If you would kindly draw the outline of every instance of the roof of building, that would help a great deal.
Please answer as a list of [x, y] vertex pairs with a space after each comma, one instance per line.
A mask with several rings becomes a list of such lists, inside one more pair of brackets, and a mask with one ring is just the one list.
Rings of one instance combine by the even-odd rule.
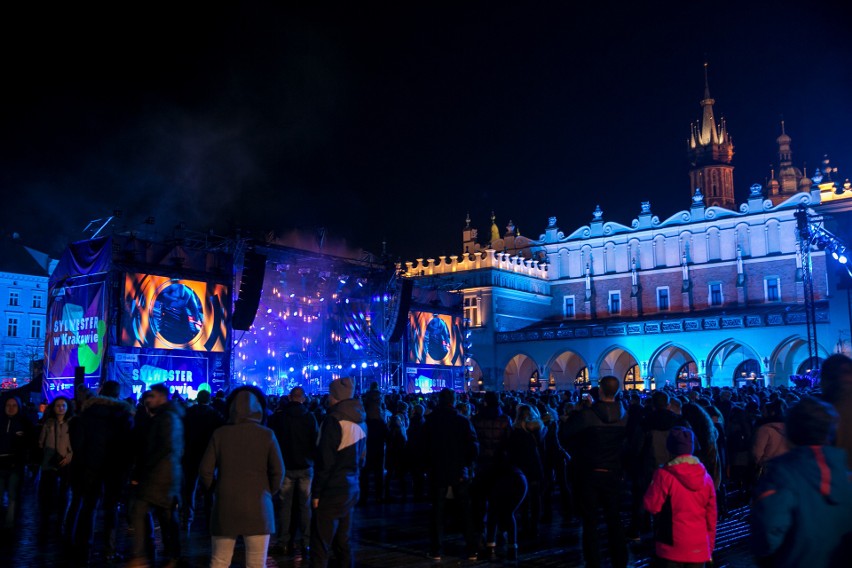
[[42, 266], [24, 245], [22, 241], [14, 235], [0, 237], [0, 272], [48, 277], [48, 272], [45, 266]]

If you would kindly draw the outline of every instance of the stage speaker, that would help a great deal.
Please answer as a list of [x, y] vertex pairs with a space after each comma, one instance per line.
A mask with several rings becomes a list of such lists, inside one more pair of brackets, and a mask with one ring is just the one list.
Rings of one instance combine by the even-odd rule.
[[232, 326], [234, 330], [247, 331], [251, 326], [256, 316], [262, 291], [266, 262], [266, 256], [250, 249], [245, 255], [239, 289], [239, 294], [234, 306], [234, 311], [232, 317]]
[[79, 386], [84, 385], [85, 381], [85, 368], [81, 366], [76, 366], [74, 373], [74, 385], [75, 389]]
[[386, 333], [389, 342], [395, 342], [399, 341], [405, 329], [412, 298], [413, 286], [413, 280], [408, 278], [403, 278], [399, 286], [396, 299], [391, 306], [391, 313], [389, 314], [390, 328]]

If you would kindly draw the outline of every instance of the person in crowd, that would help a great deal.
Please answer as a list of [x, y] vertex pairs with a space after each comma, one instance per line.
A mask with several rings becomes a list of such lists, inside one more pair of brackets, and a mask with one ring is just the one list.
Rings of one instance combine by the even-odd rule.
[[44, 421], [39, 437], [39, 446], [42, 451], [39, 486], [39, 497], [43, 514], [47, 518], [53, 505], [57, 505], [60, 525], [63, 523], [68, 504], [71, 480], [69, 467], [73, 457], [73, 450], [71, 442], [70, 425], [73, 415], [72, 403], [66, 396], [58, 396], [45, 408]]
[[[276, 538], [277, 542], [276, 549], [288, 555], [292, 553], [301, 555], [310, 544], [311, 530], [311, 486], [313, 479], [316, 445], [319, 428], [315, 417], [306, 406], [306, 396], [303, 388], [297, 386], [290, 391], [287, 402], [280, 405], [270, 418], [269, 425], [274, 432], [284, 460], [285, 474], [279, 497], [279, 508]], [[294, 526], [292, 522], [294, 515], [298, 521]]]
[[182, 477], [181, 472], [184, 439], [183, 426], [183, 406], [169, 400], [169, 389], [164, 383], [152, 385], [150, 394], [145, 400], [146, 407], [153, 416], [148, 429], [144, 452], [141, 461], [137, 463], [131, 479], [131, 484], [136, 491], [131, 523], [134, 530], [132, 567], [148, 565], [147, 555], [154, 547], [148, 540], [154, 537], [148, 530], [148, 514], [153, 511], [159, 522], [167, 565], [178, 565], [181, 552], [179, 533], [178, 509]]
[[754, 435], [754, 426], [749, 415], [745, 409], [744, 405], [738, 404], [732, 404], [725, 426], [727, 445], [728, 467], [728, 474], [729, 484], [735, 489], [740, 489], [746, 494], [750, 494], [753, 481], [753, 473], [752, 442]]
[[752, 448], [752, 453], [755, 465], [759, 472], [763, 470], [768, 462], [789, 450], [784, 424], [786, 409], [786, 404], [781, 399], [767, 403], [762, 420], [758, 421]]
[[350, 541], [352, 514], [359, 497], [359, 473], [366, 461], [367, 446], [366, 414], [360, 400], [353, 398], [354, 386], [350, 378], [344, 377], [332, 381], [329, 385], [329, 411], [321, 426], [315, 463], [316, 467], [311, 490], [314, 521], [311, 533], [311, 567], [326, 568], [333, 550], [338, 566], [352, 568], [354, 564]]
[[852, 547], [852, 488], [846, 467], [846, 454], [841, 448], [833, 447], [838, 420], [837, 412], [831, 405], [810, 397], [805, 397], [789, 410], [786, 421], [786, 435], [791, 447], [789, 451], [770, 461], [758, 485], [752, 509], [752, 549], [762, 565], [781, 567], [819, 566], [823, 567], [848, 566]]
[[[476, 462], [476, 473], [471, 486], [472, 510], [474, 530], [478, 534], [482, 533], [489, 499], [492, 494], [498, 475], [498, 466], [501, 466], [500, 474], [507, 463], [508, 442], [511, 431], [511, 420], [503, 413], [498, 394], [489, 390], [484, 396], [482, 409], [473, 416], [472, 421], [479, 444], [479, 451]], [[524, 493], [526, 493], [526, 483], [524, 483]]]
[[361, 396], [366, 414], [367, 438], [367, 449], [366, 462], [360, 477], [360, 504], [364, 505], [368, 502], [371, 484], [373, 485], [375, 494], [378, 502], [384, 502], [386, 485], [385, 480], [385, 460], [386, 446], [389, 434], [384, 396], [379, 389], [378, 383], [374, 381], [370, 384], [369, 390]]
[[673, 459], [654, 472], [651, 482], [644, 496], [643, 503], [647, 511], [654, 515], [655, 533], [655, 551], [661, 567], [702, 566], [711, 560], [715, 544], [717, 511], [714, 482], [698, 458], [693, 455], [695, 448], [695, 437], [691, 429], [675, 426], [669, 430], [667, 437], [667, 448]]
[[567, 468], [571, 458], [567, 451], [562, 447], [558, 432], [560, 425], [556, 410], [549, 405], [542, 408], [541, 417], [545, 427], [544, 450], [542, 455], [544, 476], [542, 490], [542, 522], [549, 523], [553, 520], [554, 490], [559, 489], [559, 500], [563, 514], [567, 514], [570, 510], [571, 496], [567, 481]]
[[245, 386], [234, 390], [229, 397], [229, 424], [214, 431], [200, 463], [199, 472], [203, 485], [214, 492], [214, 502], [210, 525], [210, 533], [212, 537], [211, 568], [228, 568], [231, 562], [237, 537], [242, 535], [245, 545], [245, 568], [265, 568], [270, 537], [275, 531], [275, 519], [273, 496], [280, 488], [284, 475], [284, 463], [273, 431], [261, 425], [264, 409], [262, 392], [255, 387]]
[[700, 460], [713, 480], [715, 488], [719, 490], [722, 476], [721, 463], [717, 441], [718, 433], [708, 413], [700, 405], [693, 403], [686, 403], [682, 409], [682, 415], [694, 433], [697, 441], [695, 455]]
[[513, 562], [518, 560], [518, 535], [516, 517], [516, 512], [525, 498], [527, 489], [526, 479], [522, 471], [509, 463], [507, 459], [501, 457], [492, 466], [491, 475], [493, 479], [487, 499], [487, 520], [485, 530], [485, 548], [483, 552], [483, 560], [494, 560], [496, 556], [497, 539], [498, 529], [506, 534], [506, 559]]
[[834, 407], [838, 414], [838, 424], [835, 444], [846, 451], [847, 457], [847, 467], [852, 471], [852, 359], [842, 354], [836, 354], [827, 358], [821, 367], [821, 386], [823, 393], [823, 399]]
[[430, 513], [430, 549], [427, 556], [436, 561], [441, 560], [443, 552], [444, 518], [446, 502], [450, 496], [455, 500], [467, 551], [467, 558], [477, 559], [477, 539], [473, 529], [470, 496], [470, 486], [473, 476], [473, 466], [479, 451], [479, 445], [473, 425], [455, 410], [455, 392], [445, 387], [438, 393], [438, 406], [427, 416], [423, 431], [424, 445], [423, 458], [428, 472], [429, 488], [432, 507]]
[[388, 436], [386, 448], [386, 481], [385, 498], [386, 502], [393, 502], [394, 499], [391, 494], [391, 482], [395, 480], [399, 490], [400, 498], [404, 501], [406, 497], [406, 482], [405, 477], [407, 469], [406, 465], [407, 435], [405, 413], [394, 413], [388, 423]]
[[415, 403], [410, 406], [409, 425], [407, 431], [408, 442], [406, 446], [406, 454], [407, 468], [411, 475], [413, 500], [418, 502], [423, 501], [427, 498], [427, 489], [425, 467], [421, 458], [421, 452], [424, 447], [423, 434], [423, 428], [425, 424], [425, 406], [419, 403]]
[[223, 417], [226, 417], [228, 413], [228, 408], [226, 400], [226, 394], [223, 390], [219, 389], [215, 394], [214, 398], [211, 402], [211, 406], [220, 413]]
[[543, 461], [542, 456], [544, 452], [545, 427], [536, 409], [528, 404], [519, 404], [516, 410], [516, 415], [508, 441], [508, 455], [509, 463], [522, 471], [527, 481], [527, 494], [518, 511], [521, 523], [521, 534], [532, 539], [536, 539], [541, 513], [542, 486], [544, 475]]
[[3, 401], [3, 413], [0, 419], [0, 505], [5, 495], [6, 501], [6, 508], [2, 526], [5, 531], [9, 531], [13, 528], [16, 517], [21, 488], [28, 452], [28, 448], [33, 432], [33, 425], [22, 413], [22, 406], [20, 398], [13, 396], [7, 396]]
[[569, 421], [568, 434], [578, 438], [575, 460], [577, 469], [576, 478], [583, 528], [583, 554], [587, 567], [597, 567], [601, 565], [601, 558], [598, 531], [599, 507], [603, 510], [607, 530], [610, 559], [614, 568], [625, 568], [628, 558], [625, 535], [620, 516], [620, 494], [626, 438], [626, 412], [616, 398], [620, 388], [620, 381], [615, 376], [606, 376], [600, 379], [598, 393], [599, 399], [595, 402], [585, 399], [576, 419]]
[[[196, 509], [196, 502], [195, 497], [198, 484], [200, 462], [208, 445], [214, 431], [224, 423], [224, 417], [210, 405], [210, 390], [200, 390], [196, 396], [196, 404], [188, 408], [184, 418], [184, 453], [182, 464], [184, 479], [181, 504], [181, 521], [184, 526], [188, 526], [194, 520]], [[206, 491], [204, 491], [204, 500], [206, 511], [209, 512], [211, 503]]]
[[96, 397], [81, 393], [81, 397], [85, 399], [80, 406], [80, 412], [71, 428], [71, 443], [75, 450], [72, 471], [74, 491], [79, 494], [79, 506], [70, 508], [68, 523], [73, 526], [72, 539], [77, 560], [86, 562], [90, 557], [95, 531], [95, 523], [99, 502], [103, 511], [106, 558], [110, 561], [120, 560], [116, 542], [120, 501], [132, 460], [131, 431], [133, 424], [133, 409], [119, 398], [120, 388], [116, 381], [105, 381]]

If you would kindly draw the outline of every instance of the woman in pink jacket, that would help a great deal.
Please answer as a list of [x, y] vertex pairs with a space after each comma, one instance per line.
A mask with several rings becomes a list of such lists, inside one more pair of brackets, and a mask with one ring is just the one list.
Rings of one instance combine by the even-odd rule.
[[674, 458], [654, 473], [651, 484], [644, 497], [644, 508], [654, 515], [655, 549], [662, 566], [701, 566], [710, 561], [715, 542], [717, 516], [715, 487], [712, 479], [698, 459], [692, 455], [695, 449], [695, 435], [689, 428], [673, 427], [670, 432], [667, 441], [667, 448]]

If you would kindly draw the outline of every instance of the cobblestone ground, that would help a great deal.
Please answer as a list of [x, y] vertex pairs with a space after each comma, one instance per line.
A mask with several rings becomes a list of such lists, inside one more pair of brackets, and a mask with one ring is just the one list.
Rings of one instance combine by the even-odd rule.
[[[372, 504], [356, 509], [353, 539], [357, 567], [398, 567], [415, 568], [431, 566], [498, 566], [511, 564], [500, 557], [496, 562], [462, 560], [463, 544], [458, 534], [449, 534], [443, 562], [437, 563], [425, 558], [428, 542], [428, 503], [395, 503], [391, 504]], [[47, 520], [41, 517], [37, 506], [34, 480], [27, 480], [24, 485], [18, 527], [0, 541], [0, 566], [10, 568], [34, 568], [72, 565], [55, 519]], [[541, 525], [537, 539], [521, 539], [517, 566], [534, 567], [557, 567], [582, 566], [581, 533], [578, 519], [564, 520], [555, 511], [553, 523]], [[738, 568], [755, 566], [747, 551], [747, 507], [733, 508], [730, 515], [719, 524], [714, 566]], [[210, 544], [205, 519], [200, 519], [182, 533], [183, 564], [188, 567], [200, 567], [209, 565]], [[631, 565], [640, 568], [650, 566], [653, 544], [648, 534], [642, 541], [630, 544]], [[267, 568], [300, 568], [309, 565], [305, 558], [270, 555]], [[91, 566], [111, 566], [103, 559], [103, 535], [97, 532]], [[119, 538], [119, 551], [129, 551], [131, 535], [123, 518]], [[242, 550], [239, 544], [232, 564], [243, 566]]]

